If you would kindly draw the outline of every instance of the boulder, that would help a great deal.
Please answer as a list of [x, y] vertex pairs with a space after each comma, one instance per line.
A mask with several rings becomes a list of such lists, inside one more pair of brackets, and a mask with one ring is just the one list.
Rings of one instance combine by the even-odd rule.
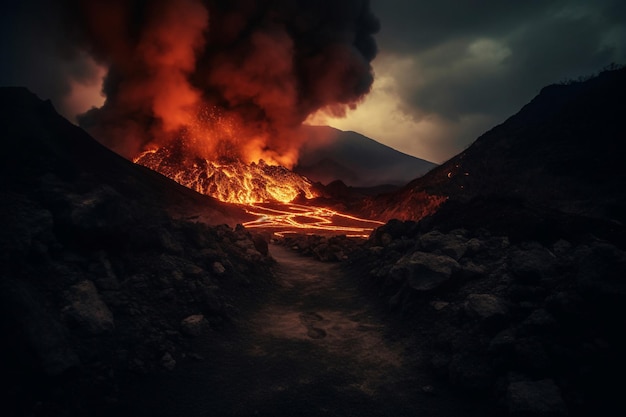
[[552, 417], [565, 416], [567, 412], [560, 390], [553, 381], [548, 379], [537, 381], [523, 381], [511, 382], [507, 388], [506, 397], [506, 405], [510, 416], [515, 417]]
[[70, 227], [76, 231], [82, 238], [90, 241], [94, 241], [98, 238], [105, 238], [114, 235], [124, 235], [132, 225], [132, 212], [126, 200], [114, 189], [106, 185], [103, 185], [83, 195], [78, 195], [68, 196], [70, 208], [67, 220]]
[[176, 365], [176, 361], [173, 357], [169, 352], [167, 352], [162, 356], [161, 360], [161, 363], [164, 368], [170, 371], [174, 369]]
[[268, 243], [269, 240], [269, 236], [264, 235], [260, 233], [254, 233], [250, 236], [252, 237], [252, 241], [256, 250], [264, 256], [268, 256], [269, 252]]
[[605, 243], [595, 242], [586, 253], [581, 253], [582, 257], [577, 277], [577, 282], [583, 297], [596, 300], [602, 303], [615, 303], [616, 306], [622, 304], [626, 299], [626, 253], [615, 246]]
[[542, 247], [537, 247], [526, 250], [518, 250], [513, 252], [510, 257], [509, 264], [509, 269], [516, 278], [522, 282], [527, 283], [537, 283], [542, 279], [553, 273], [556, 259], [555, 256], [546, 249]]
[[406, 281], [411, 288], [417, 291], [430, 291], [439, 288], [450, 280], [453, 274], [460, 269], [460, 265], [453, 259], [444, 255], [438, 255], [417, 251], [410, 255], [402, 258], [390, 269], [390, 276], [397, 281]]
[[213, 263], [212, 268], [214, 273], [218, 275], [220, 275], [224, 274], [226, 270], [222, 263], [217, 261]]
[[196, 337], [201, 335], [207, 331], [209, 327], [207, 322], [205, 318], [201, 313], [196, 315], [192, 315], [187, 317], [181, 321], [181, 332], [187, 336]]
[[446, 255], [458, 261], [460, 259], [464, 256], [467, 250], [467, 240], [461, 233], [457, 234], [453, 233], [445, 234], [435, 230], [422, 235], [419, 239], [419, 244], [422, 249], [427, 252], [431, 252], [438, 251], [442, 254]]
[[93, 282], [88, 280], [84, 280], [72, 286], [67, 294], [68, 305], [62, 309], [67, 320], [84, 332], [91, 335], [97, 335], [112, 331], [115, 327], [112, 313], [107, 306], [102, 300]]
[[[9, 331], [3, 334], [3, 343], [5, 347], [15, 343], [22, 347], [20, 352], [28, 363], [28, 369], [39, 366], [46, 375], [58, 375], [72, 368], [80, 366], [81, 362], [68, 338], [67, 330], [45, 306], [45, 300], [41, 299], [30, 287], [19, 281], [4, 278], [0, 299], [4, 312], [11, 320], [16, 331]], [[17, 359], [9, 356], [7, 364], [21, 366], [19, 355]]]
[[490, 321], [502, 320], [508, 313], [508, 309], [505, 301], [498, 297], [490, 294], [471, 294], [467, 296], [464, 304], [464, 308], [466, 312], [470, 317], [477, 318], [481, 320]]

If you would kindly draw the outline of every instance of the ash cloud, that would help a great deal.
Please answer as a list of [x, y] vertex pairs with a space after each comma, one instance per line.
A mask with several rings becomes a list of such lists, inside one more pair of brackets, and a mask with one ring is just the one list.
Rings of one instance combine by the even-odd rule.
[[203, 156], [252, 159], [264, 158], [290, 166], [296, 159], [301, 139], [296, 130], [309, 114], [322, 110], [339, 116], [356, 105], [370, 90], [373, 80], [371, 62], [378, 52], [373, 36], [379, 29], [378, 21], [371, 11], [368, 0], [257, 0], [152, 0], [111, 1], [91, 0], [66, 0], [63, 4], [64, 40], [71, 39], [68, 50], [85, 51], [108, 70], [103, 87], [106, 98], [104, 105], [79, 117], [80, 124], [102, 142], [128, 158], [147, 148], [162, 145], [183, 135]]

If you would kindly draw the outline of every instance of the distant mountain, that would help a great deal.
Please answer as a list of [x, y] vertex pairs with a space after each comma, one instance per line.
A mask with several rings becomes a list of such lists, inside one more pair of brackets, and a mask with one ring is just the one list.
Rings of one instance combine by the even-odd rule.
[[550, 225], [553, 215], [558, 217], [558, 213], [600, 220], [621, 228], [626, 222], [626, 172], [624, 165], [626, 150], [624, 119], [626, 112], [626, 68], [604, 72], [588, 81], [546, 87], [514, 116], [479, 137], [468, 149], [396, 192], [371, 200], [368, 210], [370, 215], [381, 218], [418, 219], [435, 212], [439, 222], [454, 225], [474, 223], [505, 228], [517, 223], [524, 224], [522, 217], [533, 211], [537, 221]]
[[385, 184], [404, 185], [409, 181], [423, 175], [436, 166], [436, 164], [405, 154], [360, 134], [355, 132], [345, 131], [323, 126], [304, 126], [303, 130], [309, 138], [300, 150], [300, 156], [294, 171], [314, 181], [326, 184], [336, 180], [340, 180], [349, 186], [358, 187], [371, 187]]

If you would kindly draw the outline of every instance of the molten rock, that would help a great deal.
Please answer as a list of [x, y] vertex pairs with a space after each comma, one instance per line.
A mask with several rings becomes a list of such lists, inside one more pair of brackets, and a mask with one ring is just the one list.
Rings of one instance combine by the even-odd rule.
[[248, 204], [267, 202], [290, 202], [301, 195], [309, 199], [315, 197], [311, 182], [307, 179], [281, 166], [268, 165], [262, 160], [257, 163], [246, 164], [240, 161], [218, 162], [208, 160], [193, 156], [178, 147], [163, 147], [157, 150], [145, 152], [135, 159], [136, 163], [143, 165], [168, 177], [179, 183], [200, 193], [211, 196], [225, 202]]

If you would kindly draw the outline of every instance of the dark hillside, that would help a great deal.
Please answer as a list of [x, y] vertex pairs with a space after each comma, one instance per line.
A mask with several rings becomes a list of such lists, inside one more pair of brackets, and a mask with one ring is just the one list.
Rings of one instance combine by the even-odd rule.
[[[229, 227], [246, 217], [241, 210], [195, 193], [166, 178], [115, 155], [57, 114], [48, 102], [43, 102], [23, 88], [0, 88], [0, 122], [2, 146], [0, 161], [0, 330], [4, 338], [0, 350], [0, 372], [3, 388], [1, 414], [6, 416], [107, 415], [116, 406], [120, 387], [130, 377], [174, 368], [180, 363], [193, 357], [193, 337], [220, 329], [238, 314], [235, 305], [267, 283], [271, 261], [264, 240], [239, 227]], [[216, 226], [184, 220], [191, 215]]]
[[428, 198], [438, 200], [445, 199], [453, 204], [462, 203], [478, 198], [485, 202], [509, 200], [540, 209], [553, 209], [561, 212], [623, 223], [626, 219], [626, 194], [623, 186], [626, 176], [623, 166], [626, 153], [625, 130], [623, 116], [626, 112], [624, 93], [626, 89], [626, 69], [604, 72], [591, 80], [564, 85], [554, 85], [544, 88], [539, 95], [508, 120], [479, 137], [468, 149], [425, 175], [411, 182], [402, 190], [372, 203], [371, 211], [387, 218], [414, 218], [428, 208]]
[[625, 345], [622, 331], [626, 326], [626, 196], [624, 163], [626, 156], [624, 117], [626, 110], [626, 68], [602, 73], [589, 81], [547, 87], [521, 111], [483, 135], [465, 151], [397, 192], [370, 200], [370, 212], [392, 220], [372, 234], [360, 256], [353, 255], [352, 266], [390, 304], [429, 357], [432, 371], [462, 396], [498, 406], [500, 416], [560, 416], [623, 415], [625, 408], [619, 392], [621, 375], [626, 372]]

